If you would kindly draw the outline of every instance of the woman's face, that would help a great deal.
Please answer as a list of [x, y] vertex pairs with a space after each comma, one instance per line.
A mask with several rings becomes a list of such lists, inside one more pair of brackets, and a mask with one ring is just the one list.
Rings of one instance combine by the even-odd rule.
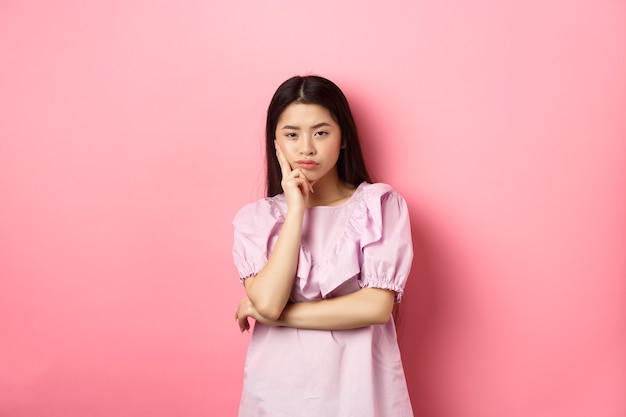
[[329, 174], [336, 177], [337, 173], [336, 166], [342, 144], [340, 127], [325, 107], [314, 104], [293, 103], [287, 106], [279, 118], [276, 129], [276, 139], [283, 153], [293, 169], [300, 168], [309, 181], [316, 183]]

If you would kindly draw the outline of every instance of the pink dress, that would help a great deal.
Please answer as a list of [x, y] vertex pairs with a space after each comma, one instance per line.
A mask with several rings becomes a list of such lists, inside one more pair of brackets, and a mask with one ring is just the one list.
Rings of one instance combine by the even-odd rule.
[[[387, 323], [350, 330], [327, 331], [265, 326], [256, 322], [248, 350], [244, 373], [244, 381], [239, 413], [239, 417], [404, 417], [413, 416], [396, 337], [394, 322], [391, 318]], [[390, 289], [396, 293], [396, 302], [400, 302], [413, 257], [410, 223], [405, 200], [387, 184], [371, 184], [363, 182], [348, 201], [338, 206], [320, 206], [307, 209], [304, 218], [302, 239], [296, 276], [290, 299], [296, 302], [318, 300], [344, 295], [365, 287]], [[242, 280], [259, 272], [267, 261], [282, 225], [287, 207], [285, 197], [281, 195], [265, 198], [243, 207], [237, 214], [233, 222], [235, 229], [233, 252], [235, 263]]]

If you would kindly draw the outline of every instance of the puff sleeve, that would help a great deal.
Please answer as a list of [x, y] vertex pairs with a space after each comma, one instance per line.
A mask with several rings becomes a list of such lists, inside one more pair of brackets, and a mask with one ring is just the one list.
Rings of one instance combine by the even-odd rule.
[[245, 206], [236, 214], [233, 221], [234, 231], [233, 250], [232, 250], [234, 262], [237, 269], [242, 283], [246, 278], [256, 275], [266, 264], [272, 249], [276, 242], [281, 227], [284, 221], [284, 217], [273, 201], [267, 198]]
[[413, 250], [409, 215], [406, 203], [402, 196], [391, 189], [381, 195], [375, 195], [368, 202], [368, 219], [361, 242], [362, 264], [359, 283], [361, 287], [382, 288], [394, 291], [396, 295], [396, 302], [400, 302], [411, 267], [413, 256]]

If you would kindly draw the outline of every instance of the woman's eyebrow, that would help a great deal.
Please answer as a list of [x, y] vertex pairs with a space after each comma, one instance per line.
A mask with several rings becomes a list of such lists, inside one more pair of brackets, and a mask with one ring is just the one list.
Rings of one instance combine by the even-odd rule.
[[[331, 124], [326, 122], [322, 122], [311, 126], [311, 129], [316, 129], [322, 127], [331, 127]], [[297, 126], [287, 125], [286, 125], [282, 127], [282, 129], [295, 130], [300, 130], [301, 128]]]

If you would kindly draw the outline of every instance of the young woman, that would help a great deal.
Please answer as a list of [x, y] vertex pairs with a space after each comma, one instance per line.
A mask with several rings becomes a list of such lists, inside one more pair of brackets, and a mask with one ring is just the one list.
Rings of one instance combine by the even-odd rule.
[[267, 174], [267, 197], [242, 208], [234, 218], [234, 260], [246, 291], [235, 316], [241, 331], [250, 329], [249, 317], [256, 321], [248, 350], [239, 417], [301, 417], [407, 417], [412, 413], [391, 313], [395, 302], [400, 301], [413, 257], [409, 218], [405, 200], [387, 184], [371, 182], [364, 162], [354, 121], [346, 97], [334, 83], [319, 76], [291, 77], [277, 89], [269, 105], [266, 128]]

